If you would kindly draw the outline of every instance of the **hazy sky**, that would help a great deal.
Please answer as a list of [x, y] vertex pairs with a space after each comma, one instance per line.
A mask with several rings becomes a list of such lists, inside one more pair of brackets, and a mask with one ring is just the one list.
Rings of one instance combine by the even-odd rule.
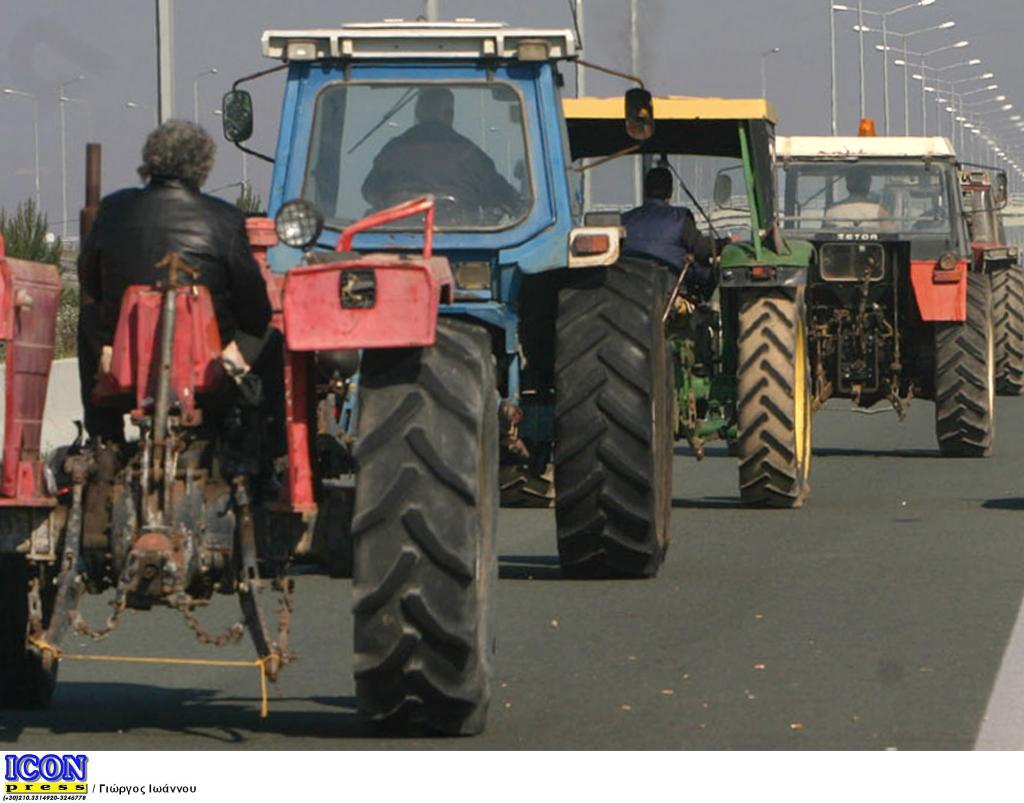
[[[69, 217], [75, 222], [83, 199], [85, 142], [103, 143], [103, 193], [135, 183], [141, 143], [152, 126], [156, 101], [155, 0], [0, 0], [0, 85], [38, 96], [42, 201], [53, 228], [59, 232], [61, 216], [61, 171], [58, 84], [83, 73], [86, 79], [66, 87], [66, 94], [83, 102], [66, 104]], [[780, 132], [827, 133], [829, 122], [828, 0], [640, 0], [641, 71], [654, 93], [735, 96], [759, 96], [761, 53], [777, 46], [782, 52], [768, 58], [768, 94], [780, 112]], [[213, 130], [219, 143], [217, 164], [206, 189], [214, 189], [241, 179], [241, 156], [221, 138], [219, 119], [211, 113], [234, 78], [273, 65], [260, 54], [260, 33], [267, 28], [329, 27], [346, 22], [396, 17], [415, 18], [424, 5], [416, 0], [175, 0], [176, 117], [193, 117], [193, 78], [213, 66], [219, 73], [199, 79], [200, 121]], [[1020, 79], [1024, 65], [1024, 2], [1020, 0], [938, 0], [928, 7], [912, 9], [889, 18], [889, 28], [906, 33], [955, 19], [957, 28], [914, 36], [912, 50], [927, 51], [966, 38], [972, 45], [931, 57], [936, 66], [980, 58], [984, 64], [943, 73], [960, 79], [990, 71], [1015, 110], [1024, 110], [1024, 88]], [[32, 100], [0, 93], [0, 205], [10, 210], [34, 193]], [[442, 18], [469, 16], [521, 25], [563, 27], [570, 23], [566, 0], [440, 0]], [[621, 68], [629, 67], [628, 0], [586, 0], [585, 47], [588, 59]], [[855, 133], [858, 114], [858, 64], [855, 14], [836, 14], [839, 64], [840, 132]], [[271, 150], [276, 137], [280, 76], [272, 76], [256, 94], [256, 144]], [[868, 35], [868, 111], [882, 123], [881, 57], [873, 48], [880, 38]], [[893, 67], [891, 81], [894, 134], [903, 132], [902, 71]], [[591, 73], [590, 94], [621, 92], [621, 83]], [[265, 199], [270, 173], [250, 159], [250, 180]], [[920, 88], [911, 88], [912, 133], [920, 131]], [[866, 8], [887, 12], [910, 0], [866, 0]], [[929, 101], [929, 119], [933, 134], [938, 104]], [[237, 187], [222, 190], [224, 197], [235, 198]], [[944, 134], [949, 132], [949, 115], [944, 113]], [[877, 17], [866, 17], [867, 25], [877, 26]], [[1020, 135], [1006, 145], [1024, 144]]]

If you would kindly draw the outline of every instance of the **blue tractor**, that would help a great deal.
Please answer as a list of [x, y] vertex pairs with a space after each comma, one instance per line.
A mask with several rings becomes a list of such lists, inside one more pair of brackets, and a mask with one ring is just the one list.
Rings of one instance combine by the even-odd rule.
[[[563, 68], [580, 57], [572, 31], [523, 29], [478, 22], [414, 23], [390, 22], [322, 30], [266, 31], [263, 54], [284, 64], [238, 80], [223, 101], [225, 136], [247, 152], [274, 162], [268, 209], [277, 229], [252, 221], [253, 243], [264, 252], [287, 346], [289, 478], [275, 516], [293, 516], [300, 544], [325, 539], [336, 573], [353, 572], [357, 693], [363, 713], [383, 722], [411, 720], [445, 732], [474, 733], [484, 726], [492, 650], [491, 604], [496, 576], [495, 529], [502, 491], [551, 502], [545, 474], [556, 450], [575, 453], [573, 476], [557, 477], [560, 555], [567, 576], [653, 576], [663, 559], [669, 534], [672, 390], [661, 315], [671, 288], [638, 271], [621, 289], [621, 310], [588, 310], [579, 294], [604, 282], [602, 269], [618, 262], [623, 231], [617, 215], [584, 222], [562, 104]], [[246, 146], [253, 127], [253, 98], [240, 85], [279, 70], [287, 72], [276, 152], [270, 157]], [[598, 314], [613, 316], [626, 334], [609, 349], [606, 370], [567, 385], [575, 359], [588, 349], [587, 319]], [[653, 105], [642, 85], [626, 91], [623, 108], [627, 136], [639, 142], [653, 133]], [[555, 432], [568, 411], [600, 396], [597, 412], [575, 431]], [[560, 320], [558, 293], [573, 285], [572, 321]], [[573, 330], [572, 345], [555, 359], [556, 331]], [[302, 438], [315, 445], [309, 466], [303, 462]]]

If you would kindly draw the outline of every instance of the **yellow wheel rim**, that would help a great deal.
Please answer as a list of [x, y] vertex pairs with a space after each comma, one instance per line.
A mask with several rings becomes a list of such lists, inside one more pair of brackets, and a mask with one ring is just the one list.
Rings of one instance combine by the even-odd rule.
[[808, 475], [811, 455], [811, 419], [809, 389], [807, 378], [807, 363], [806, 334], [802, 317], [797, 322], [794, 375], [794, 445], [797, 464], [803, 478]]

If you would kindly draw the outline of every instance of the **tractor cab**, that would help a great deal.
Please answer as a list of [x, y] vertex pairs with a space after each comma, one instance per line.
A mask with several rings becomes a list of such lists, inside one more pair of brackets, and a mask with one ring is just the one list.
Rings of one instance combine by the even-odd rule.
[[1009, 203], [1007, 175], [1003, 169], [964, 164], [958, 168], [965, 216], [975, 256], [995, 260], [1014, 259], [1017, 255], [1017, 248], [1009, 245], [1002, 213]]
[[675, 198], [695, 214], [699, 226], [743, 234], [741, 240], [722, 249], [722, 287], [791, 285], [802, 283], [807, 251], [801, 243], [786, 244], [777, 225], [777, 208], [773, 180], [776, 114], [770, 103], [761, 99], [733, 99], [671, 96], [654, 98], [655, 133], [642, 143], [630, 143], [622, 128], [623, 108], [618, 98], [594, 98], [566, 99], [565, 105], [572, 159], [579, 160], [597, 159], [597, 164], [578, 163], [581, 170], [591, 171], [594, 183], [600, 182], [605, 163], [623, 155], [640, 156], [645, 166], [666, 165], [675, 173], [679, 186]]
[[[809, 490], [810, 417], [804, 329], [801, 318], [803, 289], [812, 250], [804, 243], [783, 240], [773, 182], [776, 112], [766, 100], [658, 96], [653, 103], [655, 126], [652, 137], [633, 144], [622, 133], [623, 107], [618, 98], [583, 98], [565, 101], [571, 153], [579, 170], [588, 172], [595, 187], [615, 168], [615, 157], [630, 155], [642, 158], [645, 167], [662, 165], [674, 173], [676, 188], [671, 201], [690, 208], [712, 253], [703, 265], [695, 254], [677, 265], [657, 264], [668, 271], [669, 292], [660, 315], [671, 351], [675, 418], [672, 427], [675, 438], [686, 441], [700, 460], [706, 443], [720, 438], [739, 456], [740, 497], [748, 503], [784, 507], [800, 506]], [[627, 234], [622, 251], [628, 257], [642, 256]], [[778, 399], [750, 392], [750, 388], [771, 387]], [[631, 192], [627, 202], [613, 208], [620, 213], [640, 200]], [[612, 181], [633, 189], [620, 172]], [[783, 411], [782, 417], [766, 413], [767, 405]], [[651, 264], [636, 270], [652, 273]]]
[[[433, 23], [387, 21], [382, 23], [351, 24], [332, 30], [273, 30], [263, 33], [263, 55], [281, 62], [287, 76], [269, 208], [272, 217], [290, 200], [305, 199], [323, 216], [323, 235], [313, 248], [332, 249], [341, 230], [367, 215], [423, 195], [434, 195], [436, 209], [433, 248], [451, 259], [458, 298], [481, 302], [511, 297], [520, 276], [568, 264], [570, 232], [575, 222], [560, 108], [561, 66], [579, 57], [572, 31], [512, 28], [503, 24], [468, 21]], [[414, 219], [403, 219], [359, 235], [352, 246], [358, 252], [421, 252], [424, 228]], [[224, 102], [226, 137], [240, 143], [251, 133], [252, 107], [248, 93], [238, 87], [261, 74], [239, 80]], [[302, 250], [282, 244], [270, 251], [269, 262], [274, 271], [284, 272], [303, 262]]]
[[867, 237], [908, 242], [912, 259], [935, 261], [948, 252], [963, 260], [970, 253], [969, 242], [960, 209], [959, 184], [955, 153], [949, 140], [938, 137], [792, 137], [780, 137], [778, 151], [783, 197], [783, 226], [795, 236], [819, 242]]

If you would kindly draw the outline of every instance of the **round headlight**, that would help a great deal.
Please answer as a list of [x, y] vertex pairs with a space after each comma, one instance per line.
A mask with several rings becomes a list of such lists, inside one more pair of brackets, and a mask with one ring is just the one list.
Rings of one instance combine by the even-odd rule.
[[287, 245], [295, 248], [306, 249], [313, 245], [319, 237], [323, 229], [323, 217], [314, 205], [307, 200], [297, 199], [284, 204], [277, 213], [275, 220], [275, 229], [280, 240]]
[[955, 269], [957, 265], [957, 259], [956, 255], [950, 252], [946, 252], [939, 260], [938, 267], [942, 270], [947, 271], [951, 271]]

